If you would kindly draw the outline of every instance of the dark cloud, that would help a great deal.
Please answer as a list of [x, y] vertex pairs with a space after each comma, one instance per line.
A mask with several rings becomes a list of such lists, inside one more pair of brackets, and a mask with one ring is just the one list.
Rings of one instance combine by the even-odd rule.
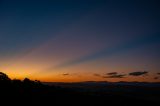
[[98, 77], [102, 75], [98, 74], [94, 73], [96, 74], [93, 74], [93, 75]]
[[154, 77], [155, 80], [159, 79], [159, 77]]
[[103, 76], [103, 78], [125, 78], [126, 75], [124, 74], [115, 74], [115, 75]]
[[107, 75], [117, 75], [119, 73], [115, 72], [111, 72], [109, 73], [105, 74]]
[[144, 72], [136, 71], [138, 72], [133, 72], [129, 73], [129, 75], [134, 76], [140, 76], [148, 74], [148, 72], [146, 71], [142, 71]]

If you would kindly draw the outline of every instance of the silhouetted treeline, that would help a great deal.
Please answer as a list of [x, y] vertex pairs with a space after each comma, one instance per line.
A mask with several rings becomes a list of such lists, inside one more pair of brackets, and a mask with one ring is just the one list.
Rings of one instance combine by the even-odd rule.
[[160, 96], [160, 86], [149, 87], [143, 85], [139, 86], [132, 84], [132, 86], [125, 84], [120, 83], [118, 84], [101, 83], [97, 82], [95, 83], [91, 82], [83, 83], [75, 83], [71, 84], [67, 83], [48, 85], [36, 80], [34, 81], [33, 81], [28, 78], [26, 78], [23, 80], [16, 79], [12, 80], [4, 73], [0, 72], [0, 105], [1, 106], [1, 104], [6, 105], [10, 104], [13, 105], [45, 105], [43, 106], [48, 105], [53, 106], [58, 105], [76, 105], [74, 106], [81, 105], [98, 105], [96, 106], [105, 105], [120, 105], [124, 106], [133, 105], [133, 106], [138, 105], [146, 105], [150, 104], [152, 105], [157, 104], [155, 105], [159, 104]]
[[18, 79], [14, 79], [12, 80], [4, 73], [0, 72], [0, 89], [8, 90], [9, 89], [15, 90], [21, 92], [23, 90], [30, 90], [42, 87], [43, 86], [41, 82], [37, 80], [33, 81], [28, 78], [26, 78], [23, 80], [22, 81]]

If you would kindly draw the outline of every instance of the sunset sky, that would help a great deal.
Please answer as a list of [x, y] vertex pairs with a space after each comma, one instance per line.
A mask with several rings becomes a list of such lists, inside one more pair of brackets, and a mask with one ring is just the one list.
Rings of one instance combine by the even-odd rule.
[[43, 81], [64, 82], [89, 81], [144, 81], [155, 82], [160, 81], [160, 9], [158, 0], [83, 0], [0, 0], [0, 71], [8, 74], [12, 78], [18, 78], [22, 79], [26, 77]]

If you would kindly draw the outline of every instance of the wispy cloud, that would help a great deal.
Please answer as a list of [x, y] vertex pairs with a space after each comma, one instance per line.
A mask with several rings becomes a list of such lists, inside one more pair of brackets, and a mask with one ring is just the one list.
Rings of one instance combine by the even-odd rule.
[[94, 73], [96, 74], [93, 74], [94, 76], [99, 77], [102, 75], [98, 74]]
[[115, 72], [111, 72], [109, 73], [105, 74], [107, 75], [117, 75], [119, 73]]
[[101, 78], [125, 78], [126, 75], [124, 74], [114, 74], [116, 75], [104, 76]]
[[109, 72], [111, 73], [107, 73], [103, 76], [101, 77], [104, 78], [125, 78], [126, 74], [118, 74], [118, 72]]
[[147, 75], [149, 73], [146, 71], [142, 71], [144, 72], [138, 71], [136, 72], [132, 72], [128, 74], [131, 76], [138, 76]]
[[66, 76], [71, 75], [68, 73], [65, 73], [61, 75]]

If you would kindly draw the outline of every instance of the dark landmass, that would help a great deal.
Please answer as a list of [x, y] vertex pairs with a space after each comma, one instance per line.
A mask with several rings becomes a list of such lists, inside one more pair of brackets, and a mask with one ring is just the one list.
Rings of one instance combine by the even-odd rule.
[[65, 105], [97, 105], [97, 106], [104, 105], [106, 106], [111, 105], [133, 106], [140, 105], [159, 105], [160, 97], [160, 83], [137, 82], [119, 82], [115, 83], [107, 82], [100, 82], [90, 81], [86, 82], [68, 83], [59, 83], [53, 82], [55, 83], [46, 82], [42, 83], [39, 81], [32, 81], [26, 77], [23, 81], [15, 79], [16, 80], [11, 80], [7, 75], [1, 72], [0, 73], [0, 104], [4, 104], [5, 105], [9, 104], [16, 105], [42, 105], [46, 106]]

